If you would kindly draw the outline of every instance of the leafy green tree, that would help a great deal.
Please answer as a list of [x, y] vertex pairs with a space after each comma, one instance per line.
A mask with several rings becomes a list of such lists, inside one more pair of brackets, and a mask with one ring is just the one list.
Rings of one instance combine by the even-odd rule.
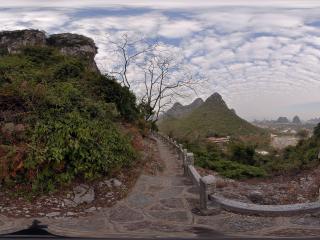
[[320, 122], [314, 129], [314, 136], [318, 139], [320, 139]]
[[93, 80], [95, 84], [94, 89], [95, 93], [101, 95], [104, 101], [111, 102], [115, 104], [121, 116], [126, 120], [130, 121], [134, 121], [138, 119], [140, 114], [139, 109], [136, 103], [136, 98], [134, 94], [130, 91], [128, 87], [122, 86], [118, 83], [114, 77], [107, 75], [102, 75], [97, 77]]
[[246, 164], [253, 165], [256, 163], [254, 156], [255, 156], [255, 147], [250, 145], [238, 144], [233, 144], [231, 147], [231, 158], [234, 162], [235, 161]]

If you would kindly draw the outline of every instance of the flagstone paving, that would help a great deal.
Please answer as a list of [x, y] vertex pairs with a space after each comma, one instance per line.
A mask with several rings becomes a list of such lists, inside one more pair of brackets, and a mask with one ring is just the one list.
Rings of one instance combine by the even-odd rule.
[[[320, 214], [315, 214], [291, 217], [265, 217], [238, 215], [218, 209], [212, 216], [197, 216], [194, 208], [198, 207], [198, 195], [197, 190], [188, 179], [184, 177], [182, 167], [176, 155], [169, 147], [157, 139], [160, 157], [166, 165], [165, 170], [157, 175], [142, 174], [128, 197], [120, 201], [113, 207], [99, 210], [88, 216], [75, 218], [71, 217], [39, 218], [42, 224], [47, 224], [50, 232], [60, 235], [101, 237], [106, 236], [154, 236], [187, 237], [211, 237], [219, 235], [233, 235], [244, 236], [248, 235], [271, 236], [275, 235], [284, 236], [315, 236], [320, 234], [319, 228], [320, 224]], [[10, 219], [3, 216], [0, 220], [0, 232], [5, 233], [30, 226], [33, 219]]]

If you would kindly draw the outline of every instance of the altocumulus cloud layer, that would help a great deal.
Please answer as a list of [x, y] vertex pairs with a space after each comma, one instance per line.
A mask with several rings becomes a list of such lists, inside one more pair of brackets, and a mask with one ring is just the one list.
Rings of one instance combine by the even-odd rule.
[[[12, 0], [0, 5], [0, 30], [7, 30], [29, 28], [43, 29], [48, 33], [69, 32], [84, 34], [96, 39], [99, 49], [97, 60], [101, 69], [112, 69], [114, 55], [110, 50], [110, 45], [107, 35], [118, 35], [128, 31], [133, 35], [144, 36], [150, 39], [158, 39], [179, 56], [180, 60], [193, 72], [205, 74], [209, 80], [198, 92], [199, 96], [205, 98], [213, 92], [218, 91], [239, 114], [247, 119], [260, 118], [272, 118], [281, 115], [289, 115], [300, 114], [303, 118], [320, 117], [320, 1], [267, 1], [224, 1], [218, 4], [203, 0], [193, 1], [141, 1], [136, 0], [128, 1], [71, 0], [67, 1], [58, 1]], [[186, 99], [185, 104], [192, 99]]]

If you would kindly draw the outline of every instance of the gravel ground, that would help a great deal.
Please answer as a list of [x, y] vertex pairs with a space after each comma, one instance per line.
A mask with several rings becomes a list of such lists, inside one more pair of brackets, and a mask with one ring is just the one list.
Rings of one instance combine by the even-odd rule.
[[210, 170], [198, 168], [198, 169], [202, 176], [210, 174], [217, 176], [219, 178], [216, 191], [225, 197], [239, 200], [250, 203], [267, 204], [267, 205], [274, 204], [287, 204], [309, 202], [315, 201], [319, 199], [320, 176], [320, 167], [311, 170], [307, 170], [295, 175], [270, 177], [265, 179], [253, 179], [238, 181], [221, 177], [215, 172]]

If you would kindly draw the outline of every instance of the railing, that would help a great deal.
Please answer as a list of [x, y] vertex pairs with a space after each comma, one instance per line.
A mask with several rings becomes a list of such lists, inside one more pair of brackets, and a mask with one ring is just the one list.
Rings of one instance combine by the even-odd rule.
[[160, 134], [156, 132], [152, 133], [170, 147], [170, 148], [174, 150], [178, 157], [182, 162], [182, 166], [184, 170], [184, 175], [190, 178], [194, 184], [194, 185], [198, 187], [199, 191], [200, 206], [200, 210], [204, 211], [208, 209], [209, 196], [213, 192], [216, 179], [212, 174], [207, 176], [201, 177], [194, 166], [194, 154], [185, 149], [182, 144], [178, 144], [175, 140], [169, 137]]
[[194, 154], [185, 149], [182, 144], [179, 144], [173, 139], [155, 132], [154, 135], [160, 139], [174, 150], [183, 164], [184, 175], [190, 178], [199, 189], [200, 209], [203, 213], [210, 213], [209, 204], [217, 206], [229, 211], [239, 213], [252, 215], [273, 216], [283, 216], [308, 213], [320, 210], [320, 201], [305, 203], [281, 205], [262, 205], [250, 203], [246, 203], [235, 200], [228, 199], [215, 194], [215, 187], [217, 178], [212, 175], [201, 177], [194, 166]]

